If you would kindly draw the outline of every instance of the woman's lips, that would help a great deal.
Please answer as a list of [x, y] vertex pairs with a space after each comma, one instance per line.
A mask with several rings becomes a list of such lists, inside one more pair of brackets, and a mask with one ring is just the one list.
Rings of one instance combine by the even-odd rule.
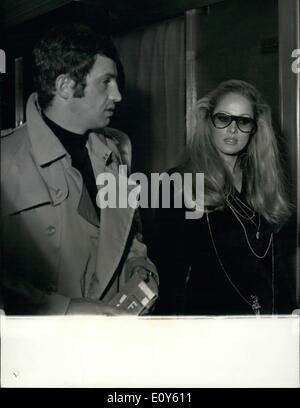
[[226, 144], [235, 145], [236, 145], [238, 141], [237, 140], [236, 138], [225, 138], [224, 140]]

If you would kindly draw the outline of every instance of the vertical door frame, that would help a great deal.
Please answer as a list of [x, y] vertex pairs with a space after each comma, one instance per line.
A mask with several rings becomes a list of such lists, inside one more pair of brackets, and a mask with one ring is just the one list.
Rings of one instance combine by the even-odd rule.
[[[295, 72], [292, 67], [296, 59], [292, 56], [293, 50], [300, 50], [300, 0], [278, 0], [279, 34], [279, 74], [280, 116], [281, 133], [287, 141], [287, 145], [290, 164], [290, 172], [293, 183], [292, 192], [293, 201], [297, 210], [296, 225], [296, 252], [294, 261], [296, 278], [296, 297], [299, 305], [300, 299], [300, 250], [299, 246], [300, 220], [300, 72]], [[300, 64], [298, 64], [298, 71], [300, 71]]]
[[197, 99], [197, 74], [196, 63], [197, 55], [196, 55], [198, 36], [198, 17], [200, 13], [200, 9], [193, 9], [185, 12], [185, 36], [186, 58], [186, 142], [188, 142], [192, 139], [194, 127], [194, 110]]

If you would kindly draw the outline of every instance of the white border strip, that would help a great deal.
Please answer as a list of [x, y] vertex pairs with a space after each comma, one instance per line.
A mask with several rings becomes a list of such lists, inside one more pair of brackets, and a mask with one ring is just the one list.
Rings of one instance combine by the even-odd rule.
[[2, 387], [147, 387], [155, 388], [168, 387], [213, 388], [218, 387], [293, 388], [299, 387], [299, 315], [280, 317], [255, 317], [233, 318], [227, 317], [203, 318], [174, 318], [96, 317], [2, 318], [1, 327], [2, 344], [1, 351], [1, 366]]

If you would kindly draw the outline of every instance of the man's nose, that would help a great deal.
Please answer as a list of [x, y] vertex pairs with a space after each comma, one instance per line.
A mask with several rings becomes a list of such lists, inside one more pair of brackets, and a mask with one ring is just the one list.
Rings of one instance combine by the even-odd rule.
[[117, 83], [115, 83], [111, 88], [109, 98], [115, 102], [120, 102], [122, 99], [121, 92], [120, 94], [119, 88]]

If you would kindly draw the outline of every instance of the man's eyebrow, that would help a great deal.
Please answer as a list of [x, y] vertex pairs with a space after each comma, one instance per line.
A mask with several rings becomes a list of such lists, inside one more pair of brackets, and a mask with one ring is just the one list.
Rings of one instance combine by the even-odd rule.
[[101, 74], [95, 78], [97, 79], [97, 80], [105, 78], [110, 78], [117, 79], [118, 77], [118, 75], [113, 73], [103, 73], [105, 74]]

